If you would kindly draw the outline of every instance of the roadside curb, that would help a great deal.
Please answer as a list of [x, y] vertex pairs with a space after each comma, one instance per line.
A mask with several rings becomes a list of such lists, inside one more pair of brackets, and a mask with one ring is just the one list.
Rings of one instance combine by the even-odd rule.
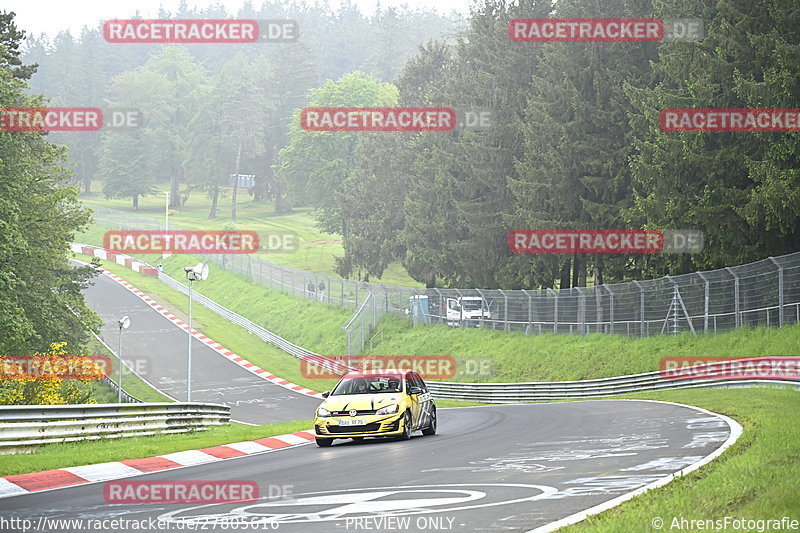
[[131, 477], [162, 471], [210, 463], [308, 444], [315, 441], [315, 437], [311, 429], [293, 433], [259, 439], [209, 447], [201, 449], [181, 451], [153, 457], [94, 464], [23, 474], [0, 477], [0, 498], [15, 496]]

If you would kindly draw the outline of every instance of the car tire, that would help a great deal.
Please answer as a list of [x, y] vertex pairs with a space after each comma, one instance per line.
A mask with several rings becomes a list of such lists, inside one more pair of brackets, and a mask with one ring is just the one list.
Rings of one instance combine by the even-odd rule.
[[321, 447], [329, 447], [333, 444], [333, 439], [323, 438], [316, 438], [316, 444]]
[[437, 419], [436, 410], [434, 406], [431, 415], [431, 419], [428, 427], [422, 430], [422, 434], [428, 436], [435, 435], [437, 428]]
[[399, 440], [407, 440], [411, 439], [412, 427], [412, 419], [411, 414], [408, 409], [405, 414], [404, 418], [403, 427], [404, 425], [403, 433], [400, 435]]

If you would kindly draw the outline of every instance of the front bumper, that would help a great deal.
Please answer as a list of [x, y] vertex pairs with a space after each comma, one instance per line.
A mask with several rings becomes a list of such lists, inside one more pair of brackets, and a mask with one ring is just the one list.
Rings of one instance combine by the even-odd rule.
[[403, 434], [403, 420], [404, 412], [392, 415], [367, 415], [357, 417], [365, 420], [366, 424], [355, 426], [338, 426], [339, 420], [347, 420], [349, 417], [314, 417], [315, 434], [319, 438], [345, 438], [379, 436], [393, 436]]

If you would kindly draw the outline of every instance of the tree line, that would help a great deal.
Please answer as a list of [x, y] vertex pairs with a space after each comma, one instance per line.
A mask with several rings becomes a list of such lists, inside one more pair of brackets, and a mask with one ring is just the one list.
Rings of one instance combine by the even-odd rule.
[[[70, 180], [65, 149], [49, 143], [45, 132], [29, 131], [0, 131], [0, 334], [0, 355], [30, 355], [36, 353], [83, 353], [91, 331], [98, 331], [100, 318], [86, 306], [80, 288], [96, 274], [91, 266], [72, 268], [67, 261], [69, 246], [76, 232], [86, 228], [90, 220], [90, 212], [78, 201], [76, 188], [67, 186]], [[0, 108], [36, 107], [45, 105], [43, 97], [27, 95], [29, 78], [36, 72], [36, 66], [24, 63], [19, 55], [24, 33], [15, 26], [12, 13], [0, 12]], [[54, 387], [50, 392], [55, 394], [61, 385], [51, 383], [37, 384], [30, 380], [0, 380], [0, 403], [7, 402], [6, 394], [11, 395], [23, 402], [40, 396], [41, 387]]]
[[[247, 7], [238, 17], [298, 19], [301, 41], [290, 45], [212, 45], [134, 46], [111, 50], [93, 30], [85, 30], [78, 42], [62, 35], [55, 46], [31, 46], [29, 57], [52, 67], [47, 87], [56, 88], [59, 72], [108, 105], [143, 108], [150, 115], [143, 129], [82, 136], [68, 143], [82, 177], [103, 179], [105, 194], [135, 198], [153, 192], [155, 183], [170, 181], [174, 207], [197, 191], [211, 196], [210, 216], [216, 216], [229, 173], [256, 173], [255, 201], [274, 201], [277, 213], [298, 206], [313, 206], [320, 228], [343, 235], [344, 255], [336, 260], [339, 274], [366, 280], [381, 276], [387, 265], [399, 260], [413, 277], [429, 286], [497, 288], [572, 287], [717, 268], [799, 250], [798, 133], [668, 133], [658, 127], [659, 112], [666, 108], [794, 108], [799, 91], [800, 23], [790, 0], [714, 0], [702, 3], [679, 0], [558, 0], [485, 0], [475, 5], [465, 23], [424, 12], [385, 10], [370, 19], [351, 6], [334, 13], [318, 6], [268, 2], [260, 11]], [[584, 229], [607, 228], [700, 229], [706, 234], [703, 251], [692, 254], [510, 254], [505, 241], [510, 229]], [[311, 132], [299, 127], [299, 110], [306, 106], [388, 106], [392, 105], [492, 109], [495, 127], [485, 131], [417, 132]], [[706, 36], [699, 42], [618, 43], [522, 43], [510, 41], [507, 28], [511, 18], [689, 18], [703, 21]], [[168, 14], [164, 16], [221, 18], [221, 12], [211, 11]]]
[[217, 217], [222, 194], [231, 194], [231, 218], [235, 219], [236, 189], [230, 190], [229, 174], [254, 174], [257, 180], [250, 192], [257, 201], [274, 200], [278, 213], [288, 211], [294, 203], [288, 196], [287, 186], [273, 174], [278, 152], [285, 144], [293, 111], [303, 106], [311, 89], [358, 68], [379, 79], [393, 80], [421, 41], [443, 37], [459, 25], [458, 17], [438, 15], [434, 12], [392, 8], [380, 9], [370, 17], [361, 12], [353, 2], [343, 2], [335, 11], [325, 3], [309, 4], [283, 0], [264, 2], [259, 9], [248, 3], [236, 13], [228, 13], [222, 4], [199, 10], [182, 5], [177, 12], [160, 11], [158, 19], [292, 19], [298, 22], [300, 37], [295, 43], [249, 44], [117, 44], [105, 42], [100, 28], [85, 27], [77, 38], [65, 30], [52, 39], [44, 35], [27, 39], [25, 60], [42, 66], [32, 81], [32, 92], [46, 94], [51, 105], [138, 109], [144, 121], [140, 128], [94, 132], [54, 132], [50, 138], [69, 147], [77, 182], [90, 192], [93, 180], [102, 182], [102, 192], [109, 198], [130, 198], [136, 210], [139, 198], [153, 193], [160, 184], [169, 183], [171, 207], [178, 208], [195, 193], [211, 197], [210, 218]]
[[[318, 210], [321, 226], [343, 234], [345, 255], [337, 260], [339, 274], [367, 279], [380, 276], [390, 262], [400, 260], [414, 278], [431, 286], [521, 289], [582, 286], [719, 268], [800, 250], [800, 138], [797, 133], [668, 133], [659, 128], [659, 112], [666, 108], [796, 108], [800, 87], [800, 23], [795, 5], [785, 0], [716, 0], [709, 2], [631, 0], [486, 1], [476, 7], [454, 42], [429, 41], [409, 60], [390, 90], [354, 91], [354, 74], [313, 93], [311, 105], [338, 105], [337, 94], [349, 94], [346, 105], [376, 105], [388, 94], [398, 105], [493, 109], [496, 126], [488, 131], [418, 132], [310, 132], [293, 129], [289, 146], [282, 151], [277, 172], [296, 184]], [[706, 234], [702, 252], [689, 254], [511, 254], [506, 245], [511, 229], [602, 229], [606, 228], [696, 229]], [[512, 18], [682, 18], [703, 20], [706, 36], [698, 42], [621, 43], [523, 43], [510, 41], [506, 27]]]

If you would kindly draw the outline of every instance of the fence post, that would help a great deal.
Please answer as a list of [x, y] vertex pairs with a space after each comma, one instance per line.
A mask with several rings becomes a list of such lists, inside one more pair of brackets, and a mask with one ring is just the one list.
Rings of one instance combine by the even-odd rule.
[[527, 296], [528, 306], [528, 326], [526, 329], [526, 334], [530, 334], [532, 327], [532, 301], [530, 293], [524, 289], [521, 291]]
[[374, 293], [370, 292], [370, 300], [372, 312], [372, 328], [376, 327], [377, 323], [377, 312], [376, 299], [373, 294]]
[[697, 274], [704, 282], [704, 332], [708, 332], [709, 322], [709, 316], [710, 294], [710, 284], [707, 278], [703, 274], [702, 272], [697, 272]]
[[440, 324], [446, 322], [446, 310], [444, 301], [444, 297], [441, 292], [438, 288], [434, 288], [434, 292], [435, 291], [439, 297], [438, 313], [437, 315]]
[[583, 293], [584, 288], [580, 287], [573, 287], [578, 293], [578, 303], [577, 308], [576, 319], [578, 322], [578, 330], [581, 335], [584, 335], [586, 332], [586, 300], [584, 292]]
[[645, 336], [644, 331], [645, 320], [644, 316], [645, 310], [645, 305], [644, 290], [640, 283], [640, 282], [634, 280], [633, 283], [639, 288], [640, 292], [640, 337], [642, 338]]
[[779, 318], [779, 327], [783, 327], [784, 323], [784, 274], [782, 266], [778, 263], [774, 257], [769, 257], [770, 260], [775, 264], [778, 269], [778, 289], [779, 291], [778, 296]]
[[735, 280], [734, 290], [735, 304], [735, 327], [739, 329], [741, 321], [740, 312], [740, 297], [739, 299], [740, 289], [739, 278], [733, 270], [729, 267], [725, 267], [725, 270], [729, 272], [733, 276]]
[[554, 310], [553, 314], [554, 318], [553, 323], [553, 332], [558, 334], [558, 310], [559, 296], [560, 290], [556, 291], [553, 289], [546, 289], [554, 295]]
[[614, 314], [614, 294], [609, 285], [604, 284], [600, 286], [607, 290], [609, 294], [609, 333], [614, 334], [615, 319]]

